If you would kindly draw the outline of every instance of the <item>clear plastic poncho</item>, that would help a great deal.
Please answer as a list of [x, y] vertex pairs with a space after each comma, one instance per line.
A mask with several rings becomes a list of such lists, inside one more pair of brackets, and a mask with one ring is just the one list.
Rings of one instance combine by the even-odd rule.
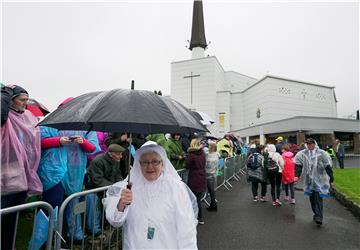
[[37, 174], [38, 165], [39, 165], [41, 149], [40, 138], [40, 130], [35, 127], [38, 121], [34, 115], [28, 111], [21, 113], [10, 110], [9, 112], [8, 119], [1, 128], [1, 194], [8, 194], [28, 190], [28, 195], [36, 195], [42, 193], [42, 184]]
[[307, 148], [297, 153], [294, 159], [295, 160], [295, 164], [303, 166], [301, 178], [303, 178], [304, 190], [305, 194], [311, 195], [313, 191], [319, 192], [320, 197], [328, 197], [330, 188], [329, 177], [325, 169], [328, 165], [332, 166], [332, 161], [328, 154], [323, 150], [322, 150], [316, 145], [312, 151]]
[[[38, 170], [38, 174], [43, 184], [43, 187], [45, 191], [51, 188], [60, 182], [64, 177], [67, 171], [67, 158], [66, 147], [52, 147], [54, 148], [43, 149], [41, 153], [41, 158]], [[59, 137], [59, 131], [54, 128], [44, 126], [40, 126], [41, 135], [41, 139], [56, 137]]]
[[[67, 167], [67, 171], [63, 179], [62, 178], [62, 183], [64, 187], [66, 195], [70, 195], [77, 192], [80, 192], [82, 189], [86, 168], [87, 162], [87, 153], [83, 151], [79, 144], [70, 144], [62, 147], [66, 148]], [[88, 135], [86, 131], [69, 131], [63, 130], [65, 131], [59, 131], [59, 137], [66, 136], [68, 137], [73, 136], [80, 136], [87, 140], [95, 146], [95, 150], [90, 153], [95, 153], [101, 150], [98, 141], [97, 136], [95, 131], [88, 132]]]

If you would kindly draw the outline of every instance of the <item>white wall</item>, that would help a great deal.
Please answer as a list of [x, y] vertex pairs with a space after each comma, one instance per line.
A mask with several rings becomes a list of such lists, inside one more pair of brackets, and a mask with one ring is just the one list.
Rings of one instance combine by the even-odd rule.
[[242, 91], [244, 90], [253, 84], [257, 81], [257, 79], [244, 75], [234, 71], [226, 71], [225, 74], [225, 82], [226, 90], [230, 90], [233, 92], [238, 91]]
[[244, 96], [242, 92], [231, 93], [231, 101], [230, 110], [231, 114], [230, 121], [230, 131], [232, 131], [241, 127], [244, 127], [245, 125], [244, 114], [244, 99], [243, 95]]
[[[193, 109], [200, 110], [204, 112], [208, 110], [213, 110], [213, 108], [209, 108], [209, 103], [214, 103], [215, 97], [216, 97], [215, 90], [215, 83], [214, 81], [215, 77], [214, 66], [215, 62], [214, 62], [213, 58], [207, 57], [203, 57], [205, 58], [198, 59], [175, 62], [171, 63], [171, 98], [172, 98], [180, 102], [187, 107]], [[191, 104], [191, 78], [184, 78], [184, 76], [189, 76], [193, 71], [193, 75], [201, 75], [198, 77], [193, 77], [193, 103]]]
[[[175, 62], [171, 63], [171, 98], [175, 99], [190, 109], [207, 113], [211, 117], [216, 121], [216, 123], [208, 127], [208, 128], [212, 134], [216, 133], [217, 127], [216, 94], [216, 91], [224, 82], [223, 70], [216, 57], [207, 57], [196, 59]], [[191, 94], [190, 87], [191, 85], [190, 78], [184, 78], [184, 76], [189, 76], [192, 71], [194, 75], [201, 75], [198, 77], [193, 77], [193, 102], [192, 105], [190, 99]]]
[[[217, 102], [216, 111], [217, 114], [216, 119], [216, 131], [214, 131], [214, 135], [218, 137], [222, 137], [225, 133], [230, 131], [230, 120], [232, 115], [230, 111], [231, 101], [231, 95], [230, 91], [219, 91], [220, 92], [217, 92], [216, 104]], [[224, 127], [220, 127], [219, 120], [219, 113], [223, 113], [225, 118]]]
[[[243, 128], [266, 122], [283, 119], [290, 117], [299, 116], [333, 117], [336, 117], [336, 105], [334, 100], [333, 89], [328, 87], [322, 87], [320, 86], [268, 77], [262, 81], [245, 91], [243, 95], [244, 99], [244, 124]], [[261, 112], [260, 118], [256, 118], [256, 113], [258, 107]]]

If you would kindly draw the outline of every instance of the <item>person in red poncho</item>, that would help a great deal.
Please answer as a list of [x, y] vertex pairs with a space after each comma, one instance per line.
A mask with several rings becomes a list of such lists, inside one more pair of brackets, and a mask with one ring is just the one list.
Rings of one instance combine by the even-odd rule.
[[[284, 145], [282, 148], [282, 157], [284, 161], [284, 168], [282, 172], [282, 183], [284, 184], [285, 190], [285, 200], [289, 202], [289, 199], [291, 204], [295, 205], [294, 187], [295, 167], [294, 158], [293, 160], [294, 154], [290, 151], [290, 147], [288, 145]], [[290, 188], [290, 193], [291, 201], [289, 198], [289, 190]]]

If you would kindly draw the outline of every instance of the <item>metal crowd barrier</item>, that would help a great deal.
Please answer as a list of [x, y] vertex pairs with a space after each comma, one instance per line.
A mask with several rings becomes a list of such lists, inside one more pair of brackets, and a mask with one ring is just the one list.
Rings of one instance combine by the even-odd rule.
[[[35, 224], [36, 216], [38, 209], [38, 208], [42, 208], [46, 210], [48, 215], [49, 215], [49, 222], [48, 226], [47, 237], [46, 250], [50, 250], [52, 245], [53, 231], [54, 226], [53, 224], [54, 218], [53, 209], [51, 205], [45, 202], [41, 201], [37, 201], [37, 202], [28, 203], [16, 206], [5, 208], [0, 210], [0, 214], [1, 216], [13, 213], [16, 213], [16, 217], [14, 233], [13, 239], [1, 239], [4, 240], [12, 240], [12, 249], [15, 249], [16, 238], [17, 232], [17, 228], [19, 220], [19, 212], [27, 209], [31, 209], [35, 208], [34, 217], [34, 221], [33, 225], [32, 236], [35, 232]], [[7, 230], [3, 227], [7, 225], [2, 225], [2, 230]], [[32, 244], [34, 244], [34, 241], [32, 241]]]
[[227, 158], [225, 159], [224, 170], [224, 176], [221, 183], [218, 187], [219, 188], [223, 186], [227, 189], [230, 190], [232, 187], [231, 183], [230, 185], [230, 180], [234, 179], [238, 182], [241, 178], [241, 175], [245, 175], [246, 174], [245, 169], [245, 156], [243, 155], [235, 155], [237, 156]]
[[[64, 221], [65, 215], [64, 217], [65, 210], [69, 203], [72, 201], [80, 198], [84, 198], [74, 206], [72, 213], [73, 213], [73, 216], [82, 216], [82, 229], [85, 235], [86, 222], [87, 216], [86, 209], [89, 207], [88, 200], [86, 196], [91, 195], [103, 194], [102, 198], [105, 197], [105, 192], [111, 186], [107, 186], [99, 188], [83, 191], [84, 192], [75, 193], [66, 198], [62, 204], [59, 210], [58, 221], [58, 232], [55, 239], [56, 242], [55, 247], [56, 250], [60, 250], [61, 246], [61, 241], [65, 239], [63, 232]], [[91, 238], [88, 237], [85, 241], [85, 236], [81, 241], [81, 249], [112, 249], [114, 248], [119, 249], [121, 246], [121, 242], [120, 233], [121, 228], [113, 228], [110, 224], [106, 225], [110, 228], [108, 229], [105, 228], [105, 211], [102, 205], [100, 199], [100, 204], [92, 204], [93, 211], [89, 211], [93, 214], [93, 218], [97, 217], [96, 216], [96, 208], [100, 206], [102, 208], [101, 211], [100, 221], [101, 223], [101, 233], [98, 238], [94, 234], [94, 232], [91, 233]], [[74, 249], [74, 233], [70, 237], [70, 249]], [[93, 219], [92, 224], [94, 227], [95, 223], [95, 219]], [[92, 199], [92, 202], [96, 203], [97, 199]], [[74, 230], [75, 223], [74, 222], [72, 233]]]
[[[81, 216], [82, 225], [82, 229], [85, 235], [85, 233], [88, 206], [94, 208], [90, 213], [96, 214], [96, 209], [98, 206], [102, 208], [101, 211], [100, 221], [101, 225], [101, 233], [99, 237], [96, 237], [93, 231], [90, 237], [84, 238], [81, 241], [81, 249], [112, 249], [115, 247], [117, 249], [121, 248], [120, 228], [114, 228], [109, 224], [105, 222], [105, 211], [101, 203], [97, 204], [91, 204], [94, 206], [89, 206], [87, 196], [100, 194], [102, 193], [105, 198], [105, 192], [110, 186], [103, 187], [72, 194], [63, 202], [59, 210], [57, 225], [54, 225], [54, 211], [51, 205], [45, 202], [39, 201], [20, 205], [3, 209], [0, 210], [0, 215], [4, 215], [17, 212], [16, 220], [15, 233], [12, 242], [13, 250], [15, 247], [17, 227], [19, 218], [19, 212], [31, 208], [36, 208], [34, 218], [36, 218], [38, 208], [44, 208], [49, 216], [49, 222], [46, 250], [51, 250], [53, 237], [54, 237], [54, 244], [53, 249], [57, 250], [61, 250], [61, 241], [65, 241], [65, 237], [70, 242], [69, 249], [80, 249], [78, 244], [75, 248], [74, 239], [74, 233], [68, 238], [64, 229], [65, 210], [71, 201], [81, 199], [73, 208], [71, 212], [73, 217], [77, 216]], [[237, 156], [226, 158], [222, 167], [219, 167], [217, 174], [217, 185], [216, 190], [224, 186], [226, 189], [230, 190], [232, 186], [229, 181], [232, 179], [240, 180], [241, 175], [245, 175], [245, 159], [244, 155], [237, 155]], [[182, 178], [186, 178], [187, 182], [187, 169], [176, 170]], [[202, 200], [209, 205], [207, 199], [207, 193], [205, 192]], [[96, 203], [97, 199], [92, 199], [92, 202]], [[35, 229], [35, 222], [33, 225], [33, 233]], [[92, 221], [93, 225], [95, 224], [95, 220]], [[73, 226], [72, 231], [73, 233], [75, 231]]]

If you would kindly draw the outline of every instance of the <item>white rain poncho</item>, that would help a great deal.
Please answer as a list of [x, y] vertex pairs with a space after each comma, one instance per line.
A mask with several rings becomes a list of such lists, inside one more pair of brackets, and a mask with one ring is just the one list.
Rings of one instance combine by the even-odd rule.
[[[122, 181], [115, 184], [108, 189], [106, 197], [103, 201], [106, 213], [106, 217], [110, 224], [116, 227], [123, 226], [123, 249], [197, 249], [196, 227], [197, 223], [196, 217], [197, 211], [196, 198], [182, 181], [167, 157], [164, 149], [157, 145], [145, 145], [136, 151], [134, 165], [130, 172], [133, 196], [133, 202], [125, 208], [124, 212], [118, 212], [117, 207], [120, 197], [121, 191], [127, 184], [127, 180]], [[159, 178], [152, 182], [146, 180], [143, 176], [141, 172], [139, 160], [143, 153], [154, 151], [161, 156], [163, 163], [163, 171]], [[149, 228], [153, 234], [152, 239], [148, 239]]]
[[321, 197], [328, 197], [330, 188], [329, 177], [325, 169], [327, 165], [328, 166], [332, 166], [332, 161], [329, 155], [325, 151], [320, 149], [317, 144], [312, 152], [307, 148], [297, 153], [295, 157], [295, 164], [303, 166], [301, 178], [303, 178], [304, 190], [306, 195], [311, 195], [313, 191], [319, 192]]

